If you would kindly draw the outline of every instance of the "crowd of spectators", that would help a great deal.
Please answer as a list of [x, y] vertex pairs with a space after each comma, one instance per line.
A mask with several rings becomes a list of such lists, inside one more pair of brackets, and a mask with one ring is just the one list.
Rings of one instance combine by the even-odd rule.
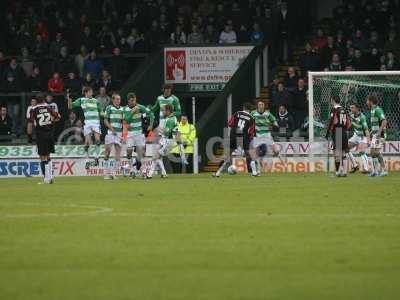
[[289, 67], [284, 78], [275, 78], [269, 85], [270, 106], [276, 116], [280, 117], [286, 115], [285, 108], [293, 117], [293, 122], [289, 122], [284, 125], [289, 133], [297, 129], [304, 130], [307, 125], [308, 104], [307, 99], [307, 71], [380, 71], [400, 70], [400, 1], [366, 1], [343, 1], [343, 5], [336, 7], [333, 12], [333, 18], [324, 22], [321, 26], [316, 28], [315, 33], [305, 44], [304, 52], [300, 55], [297, 68]]

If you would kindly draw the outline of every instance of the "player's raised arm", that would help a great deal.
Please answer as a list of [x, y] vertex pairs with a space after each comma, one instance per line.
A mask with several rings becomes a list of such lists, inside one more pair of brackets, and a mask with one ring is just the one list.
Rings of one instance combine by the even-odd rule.
[[150, 120], [149, 126], [147, 130], [150, 131], [153, 129], [154, 119], [155, 121], [155, 116], [153, 112], [153, 111], [146, 107], [142, 105], [139, 105], [140, 111], [140, 113], [148, 115]]
[[156, 103], [151, 107], [151, 111], [154, 113], [158, 111], [160, 111], [160, 102], [158, 98], [157, 97]]
[[181, 112], [181, 107], [179, 99], [175, 96], [173, 96], [173, 104], [174, 110], [173, 115], [177, 117], [178, 118], [180, 117], [182, 113]]

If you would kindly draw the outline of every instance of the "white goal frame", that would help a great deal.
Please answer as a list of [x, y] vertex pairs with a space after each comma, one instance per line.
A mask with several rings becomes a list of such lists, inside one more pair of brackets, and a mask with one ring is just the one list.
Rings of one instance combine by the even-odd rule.
[[384, 76], [391, 75], [396, 75], [400, 76], [400, 71], [337, 71], [331, 72], [308, 72], [308, 116], [309, 126], [308, 130], [309, 136], [309, 152], [310, 172], [315, 172], [314, 157], [315, 142], [314, 135], [314, 85], [313, 87], [314, 78], [320, 76], [356, 76], [378, 76], [380, 75]]

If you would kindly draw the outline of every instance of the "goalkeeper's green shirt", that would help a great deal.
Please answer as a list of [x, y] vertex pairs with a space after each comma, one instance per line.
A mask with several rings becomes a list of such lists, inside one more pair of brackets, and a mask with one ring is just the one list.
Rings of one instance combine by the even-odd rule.
[[159, 111], [160, 124], [162, 121], [163, 123], [165, 118], [162, 112], [162, 107], [169, 104], [173, 106], [173, 112], [176, 117], [179, 117], [181, 114], [181, 109], [180, 102], [179, 98], [174, 95], [170, 95], [169, 97], [165, 97], [164, 95], [159, 95], [161, 96], [158, 96], [155, 104], [152, 108], [151, 110], [155, 113], [157, 111]]
[[72, 104], [72, 108], [76, 108], [81, 107], [83, 111], [85, 120], [85, 125], [95, 125], [100, 126], [100, 116], [102, 111], [101, 106], [98, 100], [94, 98], [90, 98], [83, 97], [76, 99]]
[[269, 111], [265, 111], [261, 113], [257, 111], [254, 111], [251, 113], [255, 121], [256, 137], [262, 137], [269, 136], [273, 128], [273, 124], [277, 122], [276, 117]]
[[[106, 108], [105, 113], [105, 117], [109, 122], [111, 126], [115, 129], [115, 133], [120, 134], [122, 134], [123, 129], [123, 125], [124, 115], [125, 108], [121, 106], [117, 107], [113, 105], [108, 105]], [[108, 129], [108, 134], [112, 134], [112, 130]]]
[[150, 118], [150, 122], [149, 126], [152, 127], [153, 125], [154, 119], [154, 115], [152, 111], [146, 107], [142, 105], [139, 104], [137, 105], [139, 109], [137, 112], [133, 113], [131, 107], [130, 109], [127, 105], [125, 108], [124, 113], [124, 118], [128, 125], [128, 134], [133, 135], [142, 134], [143, 127], [142, 120], [142, 116], [143, 114], [147, 114]]
[[357, 117], [355, 114], [351, 113], [350, 114], [351, 123], [354, 134], [355, 134], [358, 136], [365, 136], [365, 132], [368, 128], [366, 116], [362, 113], [360, 113]]
[[[385, 115], [382, 108], [378, 106], [374, 106], [371, 110], [371, 134], [377, 134], [381, 125], [382, 121], [386, 119]], [[385, 135], [385, 129], [382, 133], [382, 137], [386, 136]]]
[[163, 137], [169, 139], [175, 138], [174, 137], [178, 131], [178, 125], [177, 118], [174, 116], [169, 116], [165, 118], [165, 122], [163, 130]]

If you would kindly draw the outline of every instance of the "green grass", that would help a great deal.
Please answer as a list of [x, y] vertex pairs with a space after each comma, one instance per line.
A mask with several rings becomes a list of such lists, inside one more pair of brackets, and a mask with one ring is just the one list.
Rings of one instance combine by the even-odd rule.
[[37, 185], [38, 179], [0, 180], [0, 299], [9, 300], [27, 299], [32, 300], [94, 299], [99, 300], [138, 299], [202, 299], [206, 300], [281, 299], [364, 299], [400, 299], [400, 175], [392, 173], [389, 177], [373, 179], [358, 175], [343, 179], [333, 179], [324, 174], [274, 174], [255, 179], [239, 175], [213, 179], [209, 175], [191, 176], [173, 176], [166, 180], [154, 179], [150, 181], [122, 179], [107, 183], [100, 178], [58, 178], [55, 185]]

